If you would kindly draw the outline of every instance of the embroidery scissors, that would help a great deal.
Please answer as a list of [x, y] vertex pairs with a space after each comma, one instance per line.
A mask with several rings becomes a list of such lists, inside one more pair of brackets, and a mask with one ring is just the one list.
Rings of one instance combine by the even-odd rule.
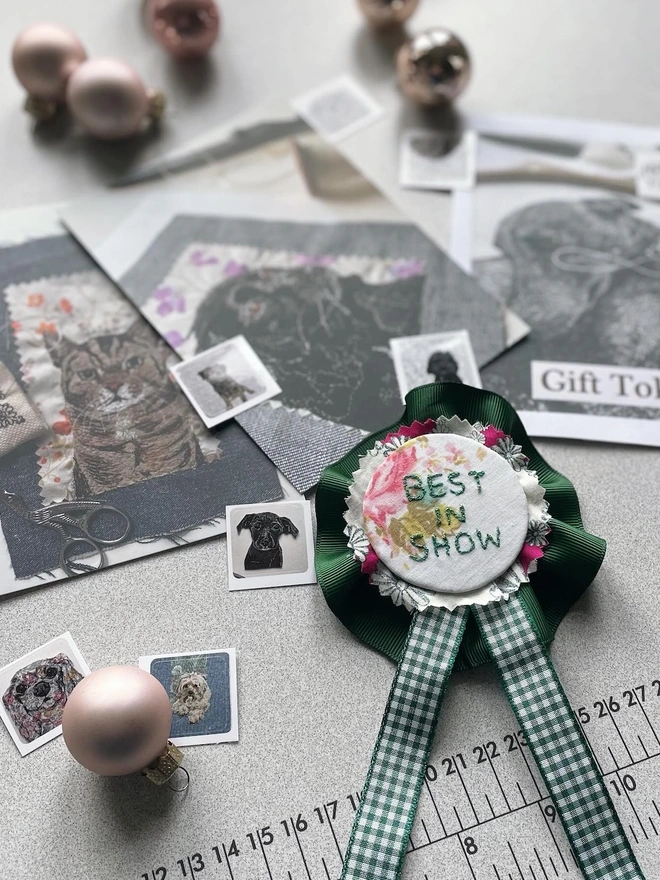
[[[118, 544], [126, 539], [131, 529], [131, 521], [127, 515], [113, 506], [104, 502], [87, 500], [61, 502], [36, 510], [29, 510], [20, 495], [0, 489], [0, 499], [18, 515], [28, 522], [52, 528], [59, 532], [61, 542], [59, 565], [70, 577], [102, 569], [107, 564], [104, 549]], [[114, 517], [119, 517], [123, 522], [123, 533], [118, 537], [110, 539], [100, 537], [94, 530], [95, 522], [101, 514], [109, 514]], [[89, 565], [74, 557], [74, 552], [79, 556], [83, 554], [90, 555], [90, 551], [99, 555], [100, 560], [98, 565]]]

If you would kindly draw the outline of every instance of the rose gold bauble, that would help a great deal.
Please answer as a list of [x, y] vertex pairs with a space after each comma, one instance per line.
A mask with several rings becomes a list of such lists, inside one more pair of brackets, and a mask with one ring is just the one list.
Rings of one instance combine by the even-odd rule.
[[438, 106], [454, 100], [465, 88], [471, 76], [471, 63], [469, 54], [463, 42], [454, 34], [444, 28], [433, 28], [410, 39], [398, 50], [396, 61], [397, 73], [402, 90], [410, 98], [423, 106]]
[[420, 0], [357, 0], [359, 7], [371, 25], [375, 27], [390, 27], [402, 24], [414, 13]]
[[69, 697], [62, 717], [62, 730], [65, 742], [73, 757], [87, 769], [104, 776], [126, 775], [144, 770], [166, 751], [171, 725], [171, 707], [168, 694], [158, 680], [147, 672], [136, 667], [114, 666], [95, 671], [88, 675], [78, 684]]
[[73, 116], [84, 130], [95, 137], [107, 140], [115, 140], [134, 136], [144, 128], [146, 120], [159, 114], [162, 109], [162, 96], [152, 90], [148, 90], [139, 76], [130, 65], [118, 59], [102, 58], [88, 60], [75, 69], [67, 84], [66, 101]]
[[207, 53], [217, 40], [220, 30], [220, 12], [214, 0], [147, 0], [146, 13], [149, 25], [155, 37], [168, 52], [181, 59], [199, 58]]
[[86, 51], [77, 36], [70, 30], [55, 24], [40, 23], [31, 26], [22, 31], [15, 40], [12, 51], [12, 65], [17, 78], [29, 94], [44, 100], [59, 103], [64, 101], [67, 82], [76, 67], [86, 59]]

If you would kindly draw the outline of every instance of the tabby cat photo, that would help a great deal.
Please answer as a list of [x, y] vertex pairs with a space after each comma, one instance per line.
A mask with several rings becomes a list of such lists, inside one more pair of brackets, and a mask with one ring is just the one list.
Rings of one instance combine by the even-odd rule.
[[142, 321], [136, 321], [123, 334], [96, 336], [79, 345], [64, 336], [45, 334], [44, 340], [53, 364], [61, 370], [61, 383], [74, 443], [76, 496], [92, 495], [196, 466], [205, 460], [194, 430], [196, 416], [174, 382], [170, 380], [166, 363], [169, 350]]

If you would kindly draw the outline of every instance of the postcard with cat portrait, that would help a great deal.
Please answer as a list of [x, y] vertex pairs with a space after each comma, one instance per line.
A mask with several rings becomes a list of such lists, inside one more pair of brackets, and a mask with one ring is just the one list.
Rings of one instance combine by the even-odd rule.
[[[2, 249], [0, 268], [0, 323], [8, 329], [0, 341], [0, 357], [47, 425], [47, 433], [0, 458], [0, 487], [19, 495], [30, 510], [66, 500], [89, 498], [106, 502], [126, 514], [132, 524], [127, 545], [108, 551], [109, 565], [223, 532], [226, 504], [283, 496], [276, 468], [237, 423], [229, 423], [213, 432], [206, 429], [168, 372], [173, 353], [71, 238], [61, 234]], [[25, 588], [64, 575], [59, 569], [60, 537], [54, 530], [30, 523], [0, 503], [0, 516], [14, 578], [2, 578], [2, 591]]]
[[139, 667], [153, 675], [163, 686], [169, 695], [172, 708], [172, 725], [169, 740], [176, 746], [200, 745], [238, 741], [237, 659], [235, 648], [229, 648], [203, 652], [144, 656], [139, 658]]

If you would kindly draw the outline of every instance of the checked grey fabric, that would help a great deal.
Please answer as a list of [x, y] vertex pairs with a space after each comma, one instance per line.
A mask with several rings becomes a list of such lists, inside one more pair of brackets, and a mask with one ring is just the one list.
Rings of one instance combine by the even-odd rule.
[[395, 880], [399, 877], [446, 686], [469, 615], [468, 608], [460, 608], [452, 612], [439, 608], [430, 608], [414, 615], [402, 658], [397, 669], [351, 834], [341, 880]]
[[644, 876], [628, 841], [594, 760], [548, 655], [532, 626], [519, 597], [514, 594], [508, 600], [474, 607], [472, 611], [502, 680], [506, 693], [555, 805], [585, 880], [643, 880]]

